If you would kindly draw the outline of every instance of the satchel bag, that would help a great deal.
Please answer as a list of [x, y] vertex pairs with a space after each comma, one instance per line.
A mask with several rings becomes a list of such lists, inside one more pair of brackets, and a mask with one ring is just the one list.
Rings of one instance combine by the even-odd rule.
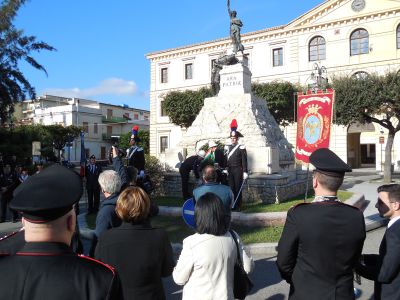
[[234, 283], [233, 288], [234, 298], [242, 300], [245, 299], [248, 294], [251, 290], [253, 286], [253, 284], [248, 275], [245, 271], [243, 267], [243, 264], [240, 256], [239, 247], [238, 243], [232, 230], [229, 230], [230, 233], [235, 243], [237, 252], [237, 260], [234, 267]]

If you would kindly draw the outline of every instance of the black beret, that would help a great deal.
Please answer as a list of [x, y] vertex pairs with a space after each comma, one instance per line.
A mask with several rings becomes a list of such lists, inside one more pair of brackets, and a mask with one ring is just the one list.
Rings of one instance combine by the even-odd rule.
[[74, 204], [80, 200], [83, 192], [82, 185], [82, 181], [79, 175], [63, 166], [57, 165], [52, 165], [39, 173], [29, 177], [26, 181], [20, 184], [15, 190], [13, 194], [14, 196], [10, 204], [10, 208], [23, 213], [24, 218], [33, 222], [46, 222], [54, 220], [64, 215], [71, 210]]
[[311, 164], [315, 167], [317, 171], [323, 174], [335, 177], [343, 177], [345, 172], [350, 172], [353, 170], [344, 162], [332, 151], [326, 148], [321, 148], [316, 150], [311, 154], [309, 159]]

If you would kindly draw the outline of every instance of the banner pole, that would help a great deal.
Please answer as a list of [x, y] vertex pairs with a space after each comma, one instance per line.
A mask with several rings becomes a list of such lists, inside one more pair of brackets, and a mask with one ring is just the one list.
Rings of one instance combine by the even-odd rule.
[[308, 196], [308, 192], [309, 178], [309, 164], [307, 164], [307, 173], [306, 188], [304, 201], [305, 203]]

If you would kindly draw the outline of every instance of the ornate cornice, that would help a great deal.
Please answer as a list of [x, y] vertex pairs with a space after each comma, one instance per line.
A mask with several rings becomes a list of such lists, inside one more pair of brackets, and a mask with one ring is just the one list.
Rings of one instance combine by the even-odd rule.
[[[329, 4], [329, 0], [314, 9], [317, 10], [314, 14], [311, 11], [303, 15], [286, 25], [278, 26], [242, 34], [242, 41], [246, 50], [246, 45], [271, 39], [284, 38], [300, 33], [316, 31], [329, 28], [355, 23], [362, 21], [366, 22], [377, 18], [399, 15], [400, 13], [400, 8], [378, 11], [366, 14], [359, 14], [355, 16], [347, 17], [317, 24], [311, 24], [316, 18], [326, 14], [333, 8], [348, 0], [339, 0]], [[198, 55], [198, 54], [222, 51], [226, 50], [231, 44], [231, 40], [227, 37], [210, 41], [149, 53], [145, 56], [152, 62], [159, 62], [165, 60], [169, 60], [190, 55]], [[311, 16], [296, 24], [300, 20], [307, 15]]]

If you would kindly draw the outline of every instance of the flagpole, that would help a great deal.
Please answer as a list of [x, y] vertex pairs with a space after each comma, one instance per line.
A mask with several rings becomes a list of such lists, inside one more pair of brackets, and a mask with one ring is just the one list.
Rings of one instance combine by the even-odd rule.
[[309, 186], [308, 188], [309, 182], [309, 164], [307, 164], [307, 173], [306, 188], [304, 201], [305, 203], [308, 196], [308, 192]]

